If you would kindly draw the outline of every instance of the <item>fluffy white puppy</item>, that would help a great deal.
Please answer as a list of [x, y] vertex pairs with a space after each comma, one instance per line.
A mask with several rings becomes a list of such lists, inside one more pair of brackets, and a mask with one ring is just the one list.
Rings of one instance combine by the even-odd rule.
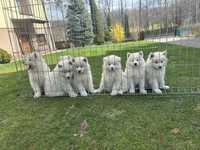
[[55, 68], [52, 72], [50, 72], [49, 76], [46, 76], [45, 81], [45, 85], [44, 90], [45, 88], [45, 95], [48, 97], [68, 96], [72, 97], [76, 97], [77, 95], [74, 91], [72, 87], [73, 71], [73, 66], [72, 59], [70, 56], [61, 57], [61, 58], [59, 62]]
[[73, 86], [77, 93], [78, 93], [82, 96], [87, 96], [89, 92], [90, 93], [94, 93], [94, 88], [92, 76], [91, 69], [90, 65], [87, 58], [85, 57], [75, 57], [73, 60], [74, 73]]
[[167, 62], [168, 62], [167, 55], [167, 51], [163, 51], [165, 52], [158, 52], [150, 53], [147, 60], [146, 65], [146, 83], [147, 88], [149, 88], [153, 90], [156, 94], [162, 94], [162, 93], [161, 89], [165, 89], [165, 90], [169, 89], [169, 86], [165, 85], [165, 77]]
[[117, 56], [113, 55], [109, 55], [111, 56], [104, 57], [103, 61], [103, 65], [102, 70], [103, 68], [102, 75], [99, 89], [95, 91], [98, 93], [102, 92], [104, 90], [111, 93], [111, 96], [114, 96], [119, 94], [123, 94], [122, 89], [122, 83], [123, 73], [121, 63], [121, 58]]
[[49, 74], [50, 70], [48, 66], [42, 57], [38, 52], [33, 52], [33, 53], [26, 55], [24, 61], [25, 65], [27, 65], [28, 71], [28, 73], [30, 84], [33, 90], [34, 94], [34, 98], [39, 98], [44, 91], [44, 87], [45, 77]]
[[124, 74], [124, 80], [126, 80], [127, 81], [122, 83], [126, 85], [123, 86], [124, 89], [122, 90], [127, 92], [127, 91], [131, 93], [135, 93], [136, 86], [137, 87], [139, 87], [140, 93], [143, 94], [147, 94], [147, 91], [145, 89], [145, 61], [143, 57], [143, 51], [139, 51], [141, 52], [133, 53], [128, 53], [127, 56], [126, 68]]

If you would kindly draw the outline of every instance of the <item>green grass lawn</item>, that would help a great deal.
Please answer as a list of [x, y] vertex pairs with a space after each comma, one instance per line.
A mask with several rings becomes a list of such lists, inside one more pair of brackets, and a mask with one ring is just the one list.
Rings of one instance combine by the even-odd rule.
[[[161, 49], [167, 49], [169, 54], [169, 63], [167, 71], [167, 82], [173, 89], [167, 92], [170, 96], [125, 96], [111, 97], [106, 94], [101, 96], [88, 97], [84, 98], [81, 97], [73, 99], [69, 98], [43, 98], [36, 100], [30, 97], [32, 93], [28, 82], [26, 72], [15, 73], [15, 64], [0, 65], [0, 150], [52, 150], [79, 149], [83, 150], [88, 149], [98, 149], [102, 150], [106, 149], [129, 150], [127, 149], [146, 150], [164, 149], [171, 150], [198, 149], [200, 146], [200, 96], [170, 95], [174, 93], [180, 93], [197, 92], [200, 81], [200, 49], [188, 48], [179, 46], [155, 43], [139, 42], [129, 42], [131, 43], [113, 44], [104, 46], [94, 47], [94, 52], [92, 47], [85, 48], [78, 50], [71, 50], [55, 54], [45, 56], [49, 64], [55, 64], [59, 57], [62, 53], [66, 54], [81, 55], [88, 56], [91, 64], [95, 87], [99, 84], [101, 72], [102, 58], [106, 55], [111, 54], [115, 54], [123, 58], [123, 66], [126, 59], [126, 53], [143, 50], [146, 58], [149, 52]], [[80, 137], [80, 125], [85, 119], [88, 125], [82, 137]], [[23, 68], [22, 65], [19, 69]]]

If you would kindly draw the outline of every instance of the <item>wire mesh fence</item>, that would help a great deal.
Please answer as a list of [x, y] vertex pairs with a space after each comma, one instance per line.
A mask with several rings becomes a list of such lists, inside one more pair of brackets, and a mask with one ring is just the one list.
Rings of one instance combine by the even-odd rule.
[[[10, 41], [10, 45], [18, 74], [17, 78], [23, 86], [20, 85], [18, 89], [23, 97], [32, 96], [32, 91], [27, 72], [27, 67], [23, 62], [27, 55], [33, 54], [35, 51], [41, 55], [53, 73], [54, 70], [54, 78], [56, 78], [55, 72], [59, 70], [59, 63], [65, 63], [62, 56], [70, 56], [75, 57], [69, 60], [73, 63], [78, 59], [79, 67], [85, 67], [80, 60], [85, 61], [85, 60], [90, 64], [94, 89], [98, 89], [100, 85], [103, 70], [103, 66], [106, 56], [115, 55], [121, 58], [121, 70], [124, 71], [127, 67], [128, 53], [134, 53], [143, 51], [145, 62], [152, 52], [152, 57], [156, 55], [154, 52], [167, 50], [168, 63], [166, 69], [166, 74], [165, 81], [171, 88], [163, 90], [163, 95], [182, 94], [200, 94], [200, 64], [199, 60], [200, 52], [198, 48], [179, 46], [172, 43], [183, 38], [187, 40], [192, 36], [199, 33], [196, 30], [199, 20], [198, 15], [199, 11], [199, 7], [195, 7], [196, 12], [190, 11], [180, 13], [180, 9], [183, 10], [183, 6], [177, 1], [172, 1], [168, 0], [162, 1], [148, 0], [144, 2], [131, 0], [122, 1], [118, 0], [111, 0], [95, 1], [91, 0], [85, 1], [70, 0], [66, 1], [58, 0], [53, 1], [49, 0], [44, 1], [40, 0], [1, 0], [2, 9], [5, 20], [6, 27]], [[163, 66], [166, 60], [162, 60], [162, 56], [159, 55], [158, 61], [151, 62]], [[46, 74], [41, 64], [42, 69], [35, 73], [41, 72], [50, 78], [51, 72], [47, 69]], [[113, 81], [117, 74], [106, 74], [109, 81], [105, 82]], [[193, 1], [187, 5], [192, 11], [195, 5]], [[51, 83], [53, 88], [57, 84], [63, 84], [56, 80]], [[133, 87], [124, 93], [126, 94], [134, 93]], [[117, 65], [117, 58], [113, 58], [114, 60], [113, 65]], [[148, 94], [153, 95], [154, 91], [148, 90]], [[139, 81], [136, 86], [136, 95], [140, 93], [137, 90]], [[73, 68], [74, 74], [78, 71]], [[132, 81], [128, 80], [127, 85]], [[70, 70], [65, 69], [65, 73]], [[123, 85], [124, 81], [122, 81], [121, 86]], [[105, 94], [105, 91], [100, 94]], [[135, 76], [142, 76], [137, 74]]]

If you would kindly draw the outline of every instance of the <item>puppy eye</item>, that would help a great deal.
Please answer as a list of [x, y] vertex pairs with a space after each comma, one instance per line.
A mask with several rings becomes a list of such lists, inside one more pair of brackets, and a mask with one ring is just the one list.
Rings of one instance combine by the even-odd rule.
[[110, 66], [112, 64], [107, 64]]
[[163, 63], [163, 61], [160, 62]]
[[156, 61], [154, 62], [157, 64], [160, 62]]
[[139, 59], [136, 60], [139, 61]]

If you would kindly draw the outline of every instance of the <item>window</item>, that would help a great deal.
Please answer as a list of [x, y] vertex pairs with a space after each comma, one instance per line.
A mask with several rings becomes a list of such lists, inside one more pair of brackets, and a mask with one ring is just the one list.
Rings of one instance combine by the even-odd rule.
[[31, 16], [32, 15], [31, 6], [29, 0], [16, 0], [18, 8], [20, 14], [25, 15], [30, 15]]
[[43, 45], [46, 44], [46, 39], [44, 34], [38, 34], [37, 37], [37, 41], [39, 45]]

